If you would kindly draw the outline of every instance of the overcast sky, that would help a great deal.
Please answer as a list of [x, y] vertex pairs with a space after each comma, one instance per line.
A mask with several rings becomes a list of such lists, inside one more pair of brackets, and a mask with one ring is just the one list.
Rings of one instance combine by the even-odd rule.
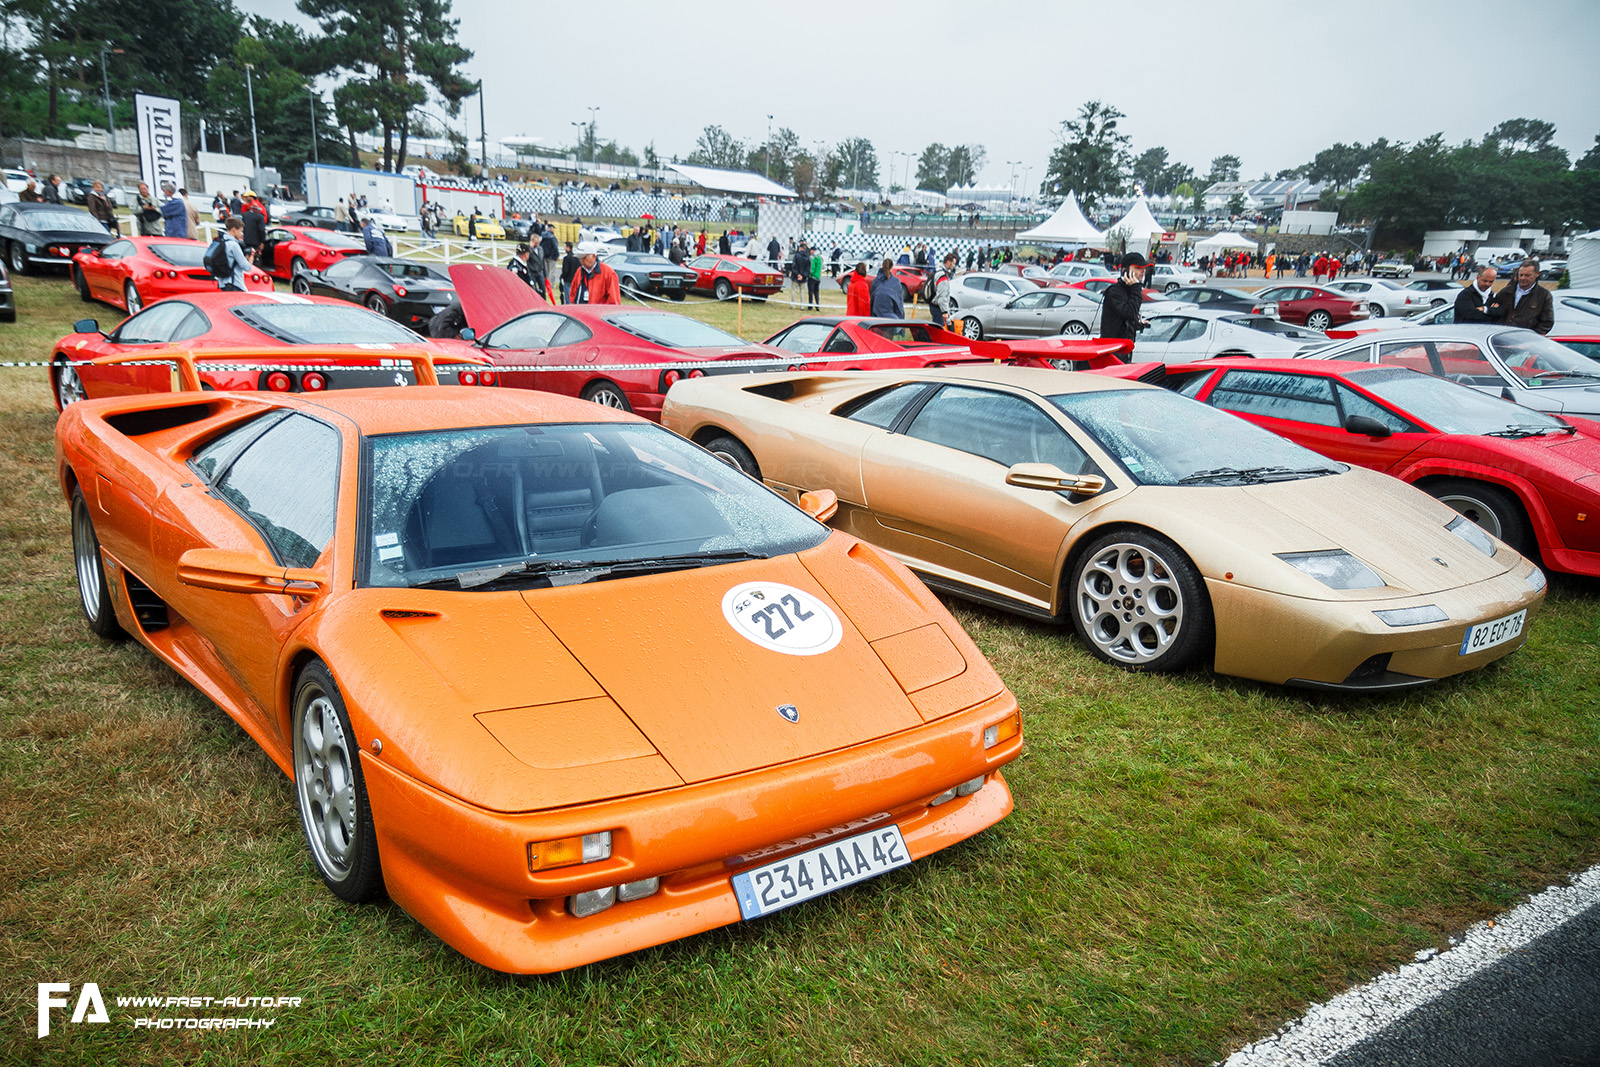
[[[930, 142], [983, 144], [989, 158], [979, 184], [1005, 185], [1014, 159], [1036, 187], [1061, 126], [1087, 100], [1100, 99], [1127, 114], [1121, 125], [1135, 153], [1157, 145], [1204, 175], [1214, 155], [1237, 154], [1247, 179], [1298, 166], [1334, 142], [1413, 141], [1440, 131], [1450, 143], [1479, 138], [1503, 118], [1528, 117], [1555, 123], [1558, 143], [1576, 159], [1600, 134], [1600, 96], [1593, 67], [1600, 52], [1600, 1], [1528, 0], [1524, 2], [1353, 0], [1338, 3], [1135, 0], [1128, 2], [929, 0], [917, 3], [613, 0], [532, 3], [527, 0], [453, 0], [462, 44], [475, 53], [466, 74], [484, 79], [487, 135], [540, 137], [542, 145], [568, 145], [597, 105], [599, 137], [639, 151], [651, 141], [663, 159], [689, 154], [702, 127], [716, 123], [744, 141], [759, 144], [771, 125], [792, 128], [805, 146], [863, 135], [877, 148], [885, 184], [903, 179], [906, 163], [895, 151], [917, 154]], [[235, 0], [242, 10], [310, 25], [288, 0]], [[477, 101], [466, 108], [471, 139], [479, 138]]]

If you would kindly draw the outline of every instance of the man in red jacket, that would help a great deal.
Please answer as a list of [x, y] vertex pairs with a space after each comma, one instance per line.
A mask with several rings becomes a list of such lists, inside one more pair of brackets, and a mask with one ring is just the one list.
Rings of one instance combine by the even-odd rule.
[[579, 267], [572, 279], [568, 304], [620, 304], [620, 289], [619, 280], [614, 270], [604, 263], [599, 262], [596, 254], [590, 251], [581, 257]]

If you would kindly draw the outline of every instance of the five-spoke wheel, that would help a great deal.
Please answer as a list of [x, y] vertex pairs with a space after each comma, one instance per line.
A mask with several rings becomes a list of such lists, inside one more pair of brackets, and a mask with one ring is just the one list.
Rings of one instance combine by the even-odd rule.
[[316, 661], [305, 668], [296, 687], [292, 718], [294, 782], [303, 829], [316, 867], [331, 891], [349, 902], [372, 900], [383, 890], [374, 828], [360, 765], [359, 743], [355, 737], [338, 688], [324, 664]]

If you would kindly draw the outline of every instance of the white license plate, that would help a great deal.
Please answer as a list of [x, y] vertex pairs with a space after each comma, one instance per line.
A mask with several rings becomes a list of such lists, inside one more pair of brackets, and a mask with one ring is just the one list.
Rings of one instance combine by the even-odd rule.
[[749, 920], [809, 900], [845, 886], [860, 882], [911, 862], [899, 828], [890, 825], [873, 831], [832, 842], [734, 876], [732, 882], [743, 918]]
[[1522, 633], [1527, 613], [1525, 609], [1505, 617], [1472, 626], [1466, 632], [1460, 650], [1460, 655], [1467, 655], [1511, 641]]

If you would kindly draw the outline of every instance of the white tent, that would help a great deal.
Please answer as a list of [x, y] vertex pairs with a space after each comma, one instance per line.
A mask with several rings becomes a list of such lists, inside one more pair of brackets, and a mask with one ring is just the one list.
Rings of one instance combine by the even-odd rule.
[[1048, 220], [1033, 228], [1017, 234], [1017, 241], [1033, 241], [1054, 244], [1095, 244], [1103, 240], [1104, 235], [1090, 224], [1081, 212], [1075, 193], [1069, 193], [1064, 203]]
[[1127, 213], [1107, 230], [1107, 234], [1120, 230], [1125, 232], [1127, 237], [1127, 252], [1146, 253], [1153, 239], [1158, 239], [1165, 229], [1154, 217], [1149, 208], [1147, 199], [1141, 196], [1134, 203]]
[[1600, 230], [1575, 236], [1572, 240], [1568, 261], [1571, 287], [1576, 288], [1600, 287]]
[[1246, 249], [1254, 252], [1259, 246], [1258, 241], [1233, 232], [1222, 232], [1200, 241], [1195, 245], [1194, 250], [1197, 255], [1205, 255], [1231, 249]]

